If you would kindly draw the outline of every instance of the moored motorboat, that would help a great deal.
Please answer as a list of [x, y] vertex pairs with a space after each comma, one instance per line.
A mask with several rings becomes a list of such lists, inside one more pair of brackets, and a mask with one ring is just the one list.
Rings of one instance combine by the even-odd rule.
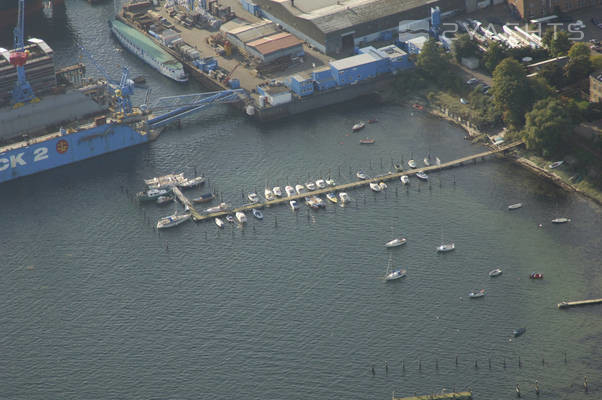
[[251, 192], [248, 196], [249, 201], [251, 201], [253, 203], [258, 203], [259, 201], [259, 197], [256, 192], [255, 194], [254, 191], [252, 194]]
[[439, 157], [436, 157], [436, 165], [439, 166], [441, 165], [441, 161]]
[[225, 224], [225, 223], [221, 218], [217, 217], [216, 216], [215, 221], [216, 225], [220, 228], [223, 228]]
[[320, 208], [325, 208], [326, 206], [326, 201], [318, 196], [312, 196], [312, 199], [315, 204]]
[[204, 211], [207, 213], [213, 213], [220, 212], [226, 210], [229, 206], [227, 203], [223, 202], [217, 206], [209, 208]]
[[559, 224], [571, 222], [571, 220], [570, 218], [562, 217], [560, 218], [556, 218], [552, 220], [552, 223]]
[[498, 268], [489, 272], [489, 277], [496, 277], [502, 274], [502, 269]]
[[316, 202], [314, 197], [313, 196], [311, 197], [306, 197], [305, 200], [307, 206], [311, 208], [316, 209], [320, 208], [318, 203]]
[[382, 190], [379, 184], [374, 182], [371, 182], [369, 185], [371, 190], [373, 190], [375, 192], [381, 192]]
[[232, 223], [236, 222], [235, 221], [234, 217], [232, 215], [228, 215], [225, 217], [227, 222]]
[[375, 139], [370, 138], [366, 138], [364, 139], [360, 139], [360, 144], [373, 144], [375, 143]]
[[175, 197], [171, 195], [166, 195], [168, 196], [159, 196], [156, 201], [157, 204], [161, 205], [166, 204], [174, 200]]
[[137, 193], [137, 197], [139, 201], [147, 201], [156, 200], [158, 197], [163, 196], [169, 195], [171, 193], [171, 189], [148, 189], [148, 190]]
[[277, 186], [272, 189], [273, 194], [278, 197], [282, 197], [283, 193], [281, 188], [278, 186]]
[[322, 189], [326, 187], [326, 181], [323, 179], [317, 179], [315, 183], [317, 187], [317, 188]]
[[430, 162], [428, 158], [426, 156], [423, 160], [423, 162], [425, 165], [426, 166], [430, 166]]
[[408, 166], [414, 169], [415, 167], [416, 169], [416, 164], [415, 160], [412, 159], [407, 162]]
[[158, 221], [156, 225], [157, 229], [162, 229], [174, 227], [186, 221], [192, 217], [189, 213], [178, 215], [177, 212], [175, 214], [162, 218]]
[[364, 128], [365, 127], [365, 123], [361, 121], [353, 125], [352, 130], [353, 131], [355, 132], [360, 130]]
[[325, 181], [328, 186], [335, 186], [336, 184], [334, 180], [332, 179], [326, 179]]
[[422, 172], [417, 172], [416, 175], [417, 178], [422, 180], [424, 181], [428, 181], [428, 175], [426, 173]]
[[394, 169], [398, 172], [404, 171], [403, 170], [403, 165], [400, 163], [395, 163], [394, 165]]
[[198, 197], [191, 200], [195, 203], [203, 203], [208, 202], [214, 199], [215, 197], [216, 196], [212, 193], [204, 193], [206, 194], [202, 194]]
[[424, 106], [417, 103], [415, 103], [411, 106], [416, 110], [421, 111], [424, 109]]
[[380, 183], [379, 181], [379, 185], [378, 183], [380, 190], [381, 188], [381, 191], [387, 188], [388, 187], [386, 183], [381, 181]]
[[529, 276], [530, 279], [543, 279], [543, 274], [534, 272], [532, 272]]
[[297, 201], [298, 200], [290, 200], [289, 203], [290, 206], [293, 211], [298, 210], [300, 206], [299, 205]]
[[390, 248], [400, 246], [406, 243], [407, 241], [408, 240], [404, 237], [400, 237], [393, 239], [385, 243], [385, 247]]
[[338, 201], [338, 199], [335, 193], [331, 192], [326, 194], [326, 198], [333, 203], [337, 203]]
[[240, 211], [239, 211], [235, 213], [236, 220], [241, 224], [245, 223], [247, 222], [247, 218], [244, 212]]
[[403, 175], [400, 177], [400, 181], [405, 185], [409, 184], [409, 177], [407, 175]]
[[306, 193], [306, 189], [305, 189], [304, 185], [298, 184], [295, 187], [295, 189], [298, 195], [299, 194]]
[[340, 199], [342, 204], [344, 204], [350, 202], [351, 200], [349, 196], [346, 192], [341, 192], [339, 193], [339, 197]]
[[485, 294], [485, 289], [481, 289], [479, 290], [475, 290], [471, 292], [468, 294], [469, 298], [479, 298], [484, 296]]
[[314, 182], [310, 181], [306, 183], [305, 182], [305, 187], [310, 191], [316, 190], [316, 186]]
[[554, 162], [551, 164], [549, 166], [550, 169], [553, 169], [558, 167], [564, 163], [564, 161], [560, 160], [562, 161], [558, 161]]
[[264, 219], [263, 214], [260, 210], [256, 209], [252, 209], [253, 216], [260, 220]]
[[441, 244], [441, 245], [437, 247], [437, 252], [449, 252], [455, 250], [455, 244], [453, 243], [449, 243], [447, 244]]
[[512, 204], [508, 206], [508, 210], [514, 210], [518, 209], [522, 207], [522, 203], [514, 203], [516, 204]]
[[364, 172], [360, 170], [361, 171], [356, 172], [356, 177], [361, 180], [365, 180], [369, 178], [368, 177]]
[[513, 330], [513, 336], [516, 337], [520, 336], [526, 332], [526, 328], [522, 327], [523, 328], [518, 328]]
[[295, 190], [292, 186], [288, 185], [285, 187], [285, 191], [288, 197], [292, 196], [296, 194]]
[[390, 281], [398, 279], [403, 277], [406, 276], [406, 270], [400, 269], [395, 270], [391, 270], [392, 257], [390, 255], [387, 267], [384, 278], [385, 281]]
[[267, 188], [265, 188], [264, 192], [264, 196], [268, 202], [269, 201], [274, 200], [275, 197], [271, 189]]
[[178, 183], [177, 185], [178, 187], [183, 189], [192, 188], [204, 184], [205, 180], [205, 178], [201, 176], [193, 178], [187, 179], [183, 181]]

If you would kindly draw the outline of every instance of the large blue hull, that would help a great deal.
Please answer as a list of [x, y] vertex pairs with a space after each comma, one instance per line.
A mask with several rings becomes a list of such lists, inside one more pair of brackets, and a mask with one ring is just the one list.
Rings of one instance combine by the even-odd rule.
[[14, 145], [0, 153], [0, 183], [90, 158], [147, 142], [149, 141], [149, 134], [140, 133], [128, 125], [108, 124], [90, 128], [73, 133], [60, 135], [56, 135], [45, 140], [35, 139], [25, 146]]

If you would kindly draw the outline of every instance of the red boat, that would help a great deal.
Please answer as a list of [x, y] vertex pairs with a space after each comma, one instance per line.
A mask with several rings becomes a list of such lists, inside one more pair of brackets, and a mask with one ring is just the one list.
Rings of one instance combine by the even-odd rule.
[[530, 274], [529, 278], [532, 279], [543, 279], [543, 274], [539, 273], [536, 273], [534, 272]]
[[412, 107], [417, 110], [423, 111], [422, 110], [425, 108], [422, 105], [415, 103]]

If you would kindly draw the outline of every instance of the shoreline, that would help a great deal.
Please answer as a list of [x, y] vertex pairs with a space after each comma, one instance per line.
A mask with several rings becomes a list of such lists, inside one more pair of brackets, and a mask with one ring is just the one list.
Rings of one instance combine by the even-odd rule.
[[[510, 155], [504, 157], [534, 174], [550, 181], [562, 189], [568, 192], [574, 192], [593, 202], [598, 206], [602, 206], [602, 200], [586, 192], [563, 180], [560, 176], [537, 165], [526, 157], [521, 156], [517, 157]], [[469, 138], [475, 138], [483, 136], [488, 134], [482, 132], [472, 125], [469, 121], [465, 121], [460, 118], [445, 112], [442, 107], [438, 107], [428, 104], [424, 106], [424, 111], [434, 116], [448, 121], [463, 129], [467, 133]], [[410, 102], [401, 102], [410, 107], [412, 106]]]

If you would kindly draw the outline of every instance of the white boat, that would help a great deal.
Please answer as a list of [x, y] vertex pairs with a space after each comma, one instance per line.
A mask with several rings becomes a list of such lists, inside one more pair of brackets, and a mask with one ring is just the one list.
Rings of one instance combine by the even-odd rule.
[[298, 210], [300, 206], [299, 205], [297, 201], [298, 200], [290, 200], [289, 203], [290, 206], [293, 211]]
[[423, 160], [423, 161], [425, 165], [426, 166], [430, 166], [430, 162], [428, 158], [426, 156]]
[[337, 203], [338, 201], [338, 199], [335, 193], [331, 192], [326, 194], [326, 198], [333, 203]]
[[468, 296], [471, 298], [479, 298], [484, 296], [485, 294], [485, 290], [483, 289], [479, 289], [481, 290], [475, 290], [469, 293]]
[[326, 203], [324, 199], [323, 199], [318, 196], [312, 196], [311, 200], [320, 208], [324, 208], [326, 207]]
[[374, 182], [371, 182], [369, 185], [371, 190], [373, 190], [375, 192], [381, 192], [382, 190], [379, 184]]
[[489, 277], [496, 277], [502, 274], [502, 269], [498, 268], [489, 272]]
[[436, 165], [439, 166], [441, 165], [441, 161], [438, 156], [437, 158], [436, 156]]
[[310, 191], [316, 190], [316, 186], [313, 182], [309, 181], [310, 182], [305, 183], [305, 187]]
[[353, 131], [355, 132], [360, 130], [364, 128], [365, 127], [365, 123], [362, 121], [359, 122], [353, 125], [352, 130]]
[[166, 204], [174, 200], [175, 197], [173, 196], [169, 195], [167, 196], [159, 196], [156, 201], [157, 204], [162, 205]]
[[200, 177], [190, 178], [178, 183], [177, 186], [183, 189], [192, 188], [198, 186], [199, 186], [205, 183], [205, 178], [201, 176]]
[[561, 217], [552, 220], [552, 223], [559, 224], [571, 222], [571, 218]]
[[407, 175], [403, 175], [400, 177], [400, 181], [405, 185], [409, 184], [409, 177]]
[[177, 211], [175, 214], [165, 217], [161, 218], [157, 223], [157, 229], [162, 229], [174, 227], [186, 221], [191, 218], [191, 215], [187, 213], [185, 214], [177, 215]]
[[322, 189], [326, 187], [326, 183], [325, 180], [321, 179], [318, 180], [317, 179], [315, 183], [317, 187], [318, 188]]
[[306, 189], [305, 189], [304, 185], [298, 184], [295, 187], [295, 189], [298, 195], [299, 194], [306, 193]]
[[264, 196], [268, 202], [269, 201], [274, 200], [275, 198], [274, 194], [271, 189], [267, 188], [265, 188], [264, 192]]
[[278, 186], [277, 186], [272, 189], [273, 194], [278, 197], [282, 197], [282, 189]]
[[441, 244], [441, 245], [437, 247], [437, 252], [447, 252], [451, 251], [455, 249], [455, 244], [453, 243], [450, 243], [446, 244]]
[[332, 179], [326, 179], [326, 181], [325, 181], [328, 186], [335, 186], [336, 184], [334, 180]]
[[385, 243], [385, 247], [390, 248], [400, 246], [406, 243], [407, 241], [407, 239], [403, 237], [398, 237]]
[[225, 223], [221, 218], [217, 217], [216, 216], [215, 221], [216, 225], [220, 228], [223, 228], [225, 224]]
[[378, 184], [381, 190], [383, 190], [387, 188], [388, 187], [386, 183], [384, 182], [379, 182], [379, 184]]
[[247, 218], [244, 212], [243, 212], [240, 211], [235, 213], [235, 216], [238, 222], [242, 224], [247, 222]]
[[174, 186], [177, 186], [177, 184], [186, 180], [183, 173], [177, 174], [171, 174], [163, 176], [147, 179], [143, 180], [149, 189], [168, 189]]
[[517, 204], [512, 204], [508, 206], [509, 211], [510, 210], [513, 210], [518, 209], [522, 207], [522, 203], [515, 203]]
[[398, 279], [403, 277], [406, 276], [406, 270], [400, 269], [395, 270], [391, 271], [391, 256], [390, 256], [385, 275], [384, 277], [385, 281], [390, 281]]
[[296, 194], [295, 189], [291, 186], [287, 185], [285, 188], [285, 191], [288, 197], [292, 196]]
[[264, 219], [263, 214], [260, 210], [256, 209], [252, 209], [252, 212], [255, 217], [260, 220]]
[[171, 193], [171, 189], [167, 188], [169, 189], [148, 189], [148, 190], [137, 193], [137, 196], [138, 200], [142, 201], [146, 201], [155, 200], [162, 196], [166, 196], [170, 194]]
[[416, 164], [415, 160], [412, 159], [407, 162], [408, 166], [412, 168], [416, 168]]
[[217, 206], [209, 208], [208, 208], [204, 211], [207, 213], [213, 213], [220, 212], [226, 210], [229, 206], [228, 204], [223, 202], [224, 203], [221, 203]]
[[178, 82], [186, 82], [188, 79], [181, 63], [179, 62], [152, 40], [128, 25], [118, 20], [111, 20], [109, 23], [111, 30], [122, 45], [163, 75]]
[[417, 174], [416, 172], [416, 177], [424, 181], [427, 181], [428, 179], [428, 175], [426, 173], [422, 172], [418, 172]]
[[562, 161], [558, 161], [554, 162], [551, 164], [549, 166], [550, 169], [553, 169], [558, 167], [564, 163], [564, 161], [560, 160]]
[[230, 223], [234, 223], [235, 221], [234, 217], [231, 215], [227, 215], [226, 217], [226, 221]]
[[350, 202], [351, 200], [349, 196], [346, 192], [341, 192], [339, 193], [339, 197], [340, 199], [342, 204], [344, 204]]
[[368, 176], [362, 171], [358, 171], [356, 174], [356, 175], [358, 179], [363, 180], [368, 179]]
[[253, 203], [258, 203], [259, 201], [259, 197], [256, 192], [255, 194], [254, 191], [252, 194], [251, 192], [248, 196], [249, 201], [251, 201]]

